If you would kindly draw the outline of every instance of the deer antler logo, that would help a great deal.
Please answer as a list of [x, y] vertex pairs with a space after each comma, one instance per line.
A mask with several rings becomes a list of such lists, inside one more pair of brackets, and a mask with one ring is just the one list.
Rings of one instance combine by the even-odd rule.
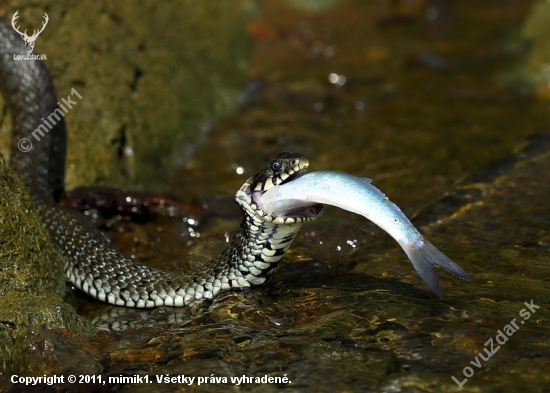
[[35, 30], [31, 37], [26, 34], [27, 29], [25, 32], [21, 32], [16, 25], [16, 21], [18, 17], [18, 11], [16, 11], [12, 18], [12, 25], [15, 31], [19, 33], [24, 41], [25, 41], [25, 45], [27, 53], [31, 54], [34, 48], [35, 42], [40, 33], [44, 30], [49, 20], [49, 16], [45, 13], [43, 17], [45, 20], [42, 27], [39, 31]]

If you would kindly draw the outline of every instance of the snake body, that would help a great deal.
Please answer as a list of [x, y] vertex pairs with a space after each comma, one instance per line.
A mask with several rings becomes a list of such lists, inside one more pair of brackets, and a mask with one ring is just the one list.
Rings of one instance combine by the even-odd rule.
[[77, 288], [97, 299], [119, 306], [146, 308], [161, 306], [183, 306], [196, 304], [213, 298], [222, 291], [264, 284], [268, 274], [282, 258], [292, 243], [303, 222], [318, 218], [323, 213], [323, 206], [319, 204], [296, 210], [289, 216], [274, 216], [262, 211], [258, 196], [275, 185], [290, 181], [304, 173], [309, 164], [304, 156], [293, 153], [282, 153], [243, 184], [236, 194], [235, 199], [244, 217], [238, 232], [225, 251], [209, 263], [187, 271], [168, 271], [152, 267], [124, 255], [112, 247], [100, 231], [96, 228], [80, 213], [59, 207], [55, 203], [63, 188], [66, 134], [63, 119], [59, 121], [39, 140], [34, 142], [31, 150], [25, 153], [17, 147], [21, 138], [30, 138], [33, 131], [41, 124], [42, 120], [59, 108], [49, 73], [40, 60], [15, 60], [15, 55], [26, 55], [24, 43], [17, 33], [0, 21], [0, 89], [12, 115], [13, 131], [11, 165], [34, 199], [37, 209], [56, 249], [63, 259], [67, 278]]

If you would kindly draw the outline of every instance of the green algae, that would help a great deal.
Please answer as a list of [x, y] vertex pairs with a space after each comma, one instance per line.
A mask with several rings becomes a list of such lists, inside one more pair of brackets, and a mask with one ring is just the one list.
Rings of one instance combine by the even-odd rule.
[[[47, 371], [64, 371], [68, 365], [75, 365], [67, 358], [54, 363], [47, 360], [52, 356], [61, 356], [60, 343], [71, 339], [71, 344], [64, 343], [62, 346], [66, 351], [67, 345], [77, 352], [84, 350], [76, 338], [90, 339], [95, 333], [95, 329], [85, 320], [77, 315], [74, 309], [62, 301], [66, 291], [65, 276], [60, 258], [51, 245], [48, 235], [34, 209], [33, 203], [24, 187], [4, 160], [0, 156], [0, 359], [3, 370], [38, 376]], [[48, 351], [35, 350], [36, 346], [29, 345], [30, 337], [41, 331], [50, 338]], [[94, 365], [91, 369], [98, 371], [98, 365], [85, 350], [81, 355], [89, 360], [83, 364]], [[63, 331], [73, 335], [74, 339], [64, 338]]]
[[32, 293], [38, 296], [48, 293], [62, 297], [65, 291], [64, 276], [61, 260], [51, 245], [49, 238], [39, 218], [35, 212], [33, 203], [26, 190], [8, 165], [0, 157], [0, 209], [1, 225], [0, 229], [1, 237], [0, 252], [2, 267], [0, 271], [0, 295], [3, 301], [9, 293]]

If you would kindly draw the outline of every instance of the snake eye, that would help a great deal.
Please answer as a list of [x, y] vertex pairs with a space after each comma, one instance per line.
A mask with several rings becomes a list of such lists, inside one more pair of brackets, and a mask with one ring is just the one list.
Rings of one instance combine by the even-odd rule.
[[279, 160], [275, 160], [271, 163], [271, 167], [273, 171], [277, 174], [281, 171], [282, 167], [282, 162]]

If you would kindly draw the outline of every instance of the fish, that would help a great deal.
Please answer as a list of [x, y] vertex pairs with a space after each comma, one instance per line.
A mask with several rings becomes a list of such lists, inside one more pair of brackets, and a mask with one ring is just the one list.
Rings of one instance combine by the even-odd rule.
[[363, 216], [375, 224], [397, 241], [426, 285], [439, 297], [443, 298], [439, 283], [438, 276], [434, 268], [438, 267], [466, 281], [473, 281], [467, 272], [440, 251], [419, 232], [405, 215], [388, 197], [372, 184], [372, 179], [359, 177], [336, 171], [315, 171], [303, 175], [288, 183], [275, 186], [263, 193], [260, 198], [264, 211], [274, 216], [281, 216], [308, 206], [319, 203], [331, 205]]

